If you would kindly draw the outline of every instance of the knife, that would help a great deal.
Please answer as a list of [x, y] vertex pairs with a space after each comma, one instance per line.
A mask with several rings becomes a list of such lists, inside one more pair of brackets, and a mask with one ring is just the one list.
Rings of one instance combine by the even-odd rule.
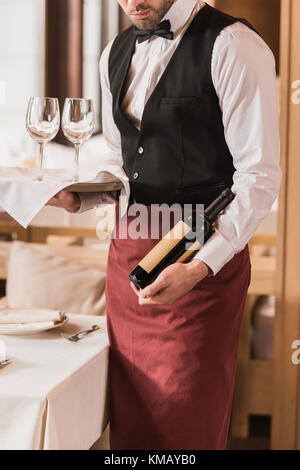
[[13, 361], [11, 359], [7, 358], [7, 359], [0, 361], [0, 367], [4, 366], [5, 365], [9, 364]]

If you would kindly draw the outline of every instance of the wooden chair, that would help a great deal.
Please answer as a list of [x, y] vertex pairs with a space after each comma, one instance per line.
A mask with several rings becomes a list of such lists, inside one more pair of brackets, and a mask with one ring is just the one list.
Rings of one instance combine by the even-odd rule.
[[[47, 244], [33, 243], [32, 245], [41, 251], [65, 258], [65, 259], [86, 265], [99, 267], [106, 271], [107, 262], [108, 249], [93, 249], [88, 247], [78, 246], [65, 246], [61, 244]], [[9, 254], [9, 250], [13, 242], [0, 242], [0, 279], [6, 280], [7, 276], [7, 262]], [[0, 299], [0, 309], [7, 306], [5, 297]]]
[[[109, 244], [109, 232], [99, 232], [99, 229], [87, 227], [51, 226], [29, 226], [26, 230], [17, 223], [6, 213], [0, 213], [0, 234], [5, 235], [5, 239], [22, 241], [30, 243], [33, 243], [41, 249], [45, 249], [48, 252], [62, 256], [75, 261], [102, 267], [106, 269], [106, 260]], [[0, 281], [6, 280], [6, 262], [11, 242], [0, 240]], [[88, 248], [83, 246], [85, 239], [94, 240], [98, 246], [97, 249]], [[4, 295], [4, 283], [1, 281], [1, 295]], [[4, 306], [6, 299], [2, 298], [0, 301], [0, 306]], [[102, 241], [99, 244], [99, 235]], [[48, 245], [43, 248], [44, 244]]]
[[103, 249], [109, 243], [110, 233], [105, 231], [99, 230], [99, 228], [94, 227], [52, 226], [29, 226], [25, 229], [13, 220], [6, 214], [3, 214], [7, 217], [0, 218], [0, 236], [4, 235], [5, 241], [16, 240], [33, 243], [44, 243], [57, 245], [58, 244], [65, 246], [76, 245], [83, 245], [85, 239], [94, 240], [103, 245]]
[[13, 240], [28, 241], [29, 235], [29, 233], [27, 229], [25, 229], [20, 225], [7, 217], [7, 218], [3, 219], [3, 217], [0, 221], [0, 234], [3, 235], [10, 235]]
[[[83, 227], [63, 226], [29, 226], [27, 230], [28, 230], [28, 241], [35, 243], [45, 243], [49, 242], [49, 236], [52, 241], [56, 238], [56, 242], [59, 242], [59, 237], [73, 237], [73, 244], [82, 244], [84, 238], [92, 238], [97, 239], [97, 235], [96, 228]], [[105, 236], [101, 237], [105, 239]]]
[[241, 334], [232, 411], [230, 434], [232, 438], [247, 438], [249, 433], [249, 415], [272, 415], [273, 409], [274, 383], [273, 379], [274, 365], [273, 360], [260, 360], [251, 358], [251, 314], [258, 296], [263, 295], [275, 295], [275, 287], [276, 260], [274, 256], [267, 256], [267, 251], [277, 243], [274, 235], [264, 234], [256, 234], [252, 239], [249, 244], [252, 271], [250, 284], [247, 297], [242, 328]]
[[[106, 249], [101, 250], [80, 246], [64, 246], [59, 244], [55, 245], [33, 243], [32, 245], [41, 251], [65, 258], [65, 259], [92, 266], [102, 267], [102, 269], [106, 269], [108, 250]], [[14, 242], [0, 242], [0, 279], [6, 279], [7, 271], [6, 269], [10, 246]]]

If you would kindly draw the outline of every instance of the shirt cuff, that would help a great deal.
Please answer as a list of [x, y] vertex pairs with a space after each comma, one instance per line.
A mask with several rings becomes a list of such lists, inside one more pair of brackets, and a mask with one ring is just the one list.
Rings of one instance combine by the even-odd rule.
[[73, 213], [80, 214], [87, 211], [92, 209], [97, 206], [103, 204], [107, 204], [115, 202], [117, 198], [117, 191], [110, 191], [106, 192], [93, 193], [89, 192], [78, 193], [81, 203], [79, 208], [75, 211], [68, 211]]
[[221, 269], [235, 254], [235, 252], [230, 243], [222, 236], [220, 232], [215, 232], [209, 239], [200, 249], [194, 258], [203, 261], [212, 271], [215, 276]]

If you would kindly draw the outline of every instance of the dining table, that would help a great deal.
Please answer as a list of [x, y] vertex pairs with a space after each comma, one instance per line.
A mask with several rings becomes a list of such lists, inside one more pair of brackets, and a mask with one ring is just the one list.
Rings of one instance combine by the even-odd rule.
[[[100, 437], [108, 424], [108, 391], [109, 387], [108, 352], [109, 348], [105, 316], [82, 315], [67, 313], [68, 322], [56, 328], [38, 333], [18, 335], [0, 335], [0, 339], [5, 345], [6, 356], [12, 362], [0, 368], [0, 450], [89, 450]], [[96, 324], [99, 328], [88, 335], [83, 335], [79, 341], [71, 341], [67, 338], [79, 331], [88, 329]]]

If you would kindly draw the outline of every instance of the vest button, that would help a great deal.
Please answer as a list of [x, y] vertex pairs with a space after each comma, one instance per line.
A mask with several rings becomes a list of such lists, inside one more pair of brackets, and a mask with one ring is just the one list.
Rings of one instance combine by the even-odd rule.
[[140, 155], [144, 153], [144, 149], [141, 145], [139, 148], [138, 146], [138, 152]]
[[138, 171], [137, 173], [136, 171], [133, 176], [133, 177], [135, 180], [138, 179], [139, 175]]

